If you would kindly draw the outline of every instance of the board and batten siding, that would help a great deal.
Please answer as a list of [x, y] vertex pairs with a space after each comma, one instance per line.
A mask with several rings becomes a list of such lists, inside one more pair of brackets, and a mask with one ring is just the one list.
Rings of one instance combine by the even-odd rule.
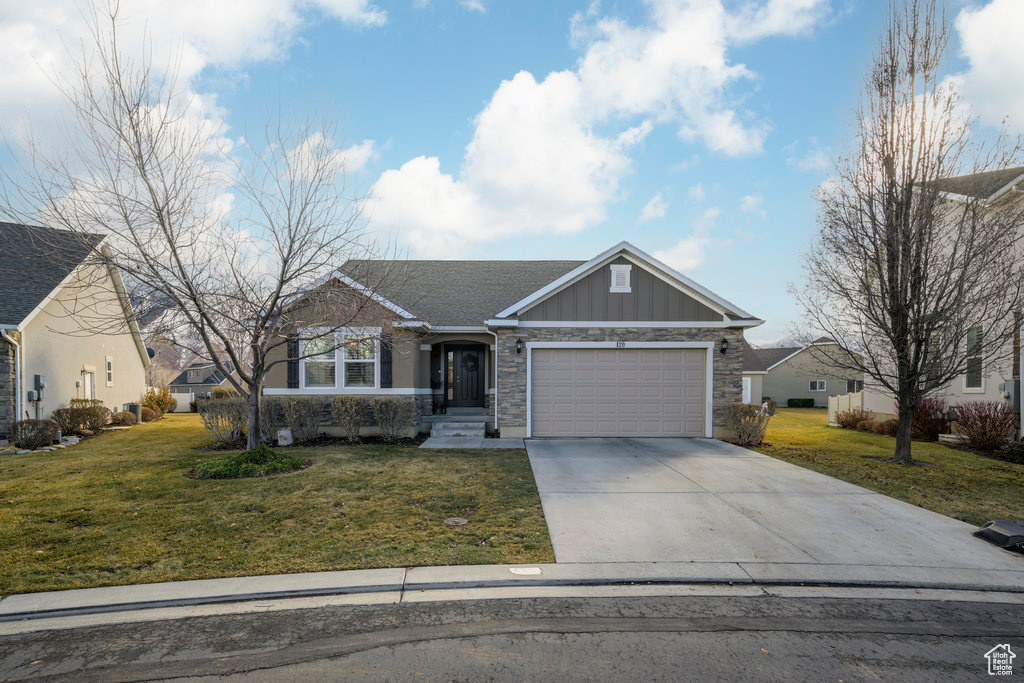
[[631, 293], [610, 293], [611, 269], [606, 265], [522, 313], [518, 319], [523, 321], [722, 321], [722, 315], [672, 286], [643, 268], [621, 257], [611, 263], [631, 265]]

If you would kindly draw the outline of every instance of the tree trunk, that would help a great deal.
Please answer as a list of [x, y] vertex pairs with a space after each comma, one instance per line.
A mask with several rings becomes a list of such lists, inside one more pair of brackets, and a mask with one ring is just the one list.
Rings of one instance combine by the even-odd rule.
[[247, 450], [256, 448], [262, 443], [261, 425], [261, 387], [257, 386], [256, 387], [250, 386], [248, 401], [248, 417], [246, 446]]
[[913, 465], [911, 449], [912, 441], [912, 423], [915, 410], [913, 406], [907, 406], [900, 402], [898, 409], [898, 422], [896, 434], [896, 444], [894, 456], [894, 460], [898, 463], [904, 465]]

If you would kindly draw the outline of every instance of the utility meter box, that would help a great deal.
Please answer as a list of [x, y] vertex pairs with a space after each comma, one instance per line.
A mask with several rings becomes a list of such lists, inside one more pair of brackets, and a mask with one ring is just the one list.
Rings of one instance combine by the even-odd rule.
[[1000, 386], [1000, 392], [1006, 403], [1014, 408], [1015, 412], [1020, 413], [1020, 380], [1014, 379], [1002, 382]]
[[34, 377], [34, 385], [37, 397], [37, 400], [42, 400], [45, 396], [45, 391], [47, 384], [45, 375], [36, 374]]

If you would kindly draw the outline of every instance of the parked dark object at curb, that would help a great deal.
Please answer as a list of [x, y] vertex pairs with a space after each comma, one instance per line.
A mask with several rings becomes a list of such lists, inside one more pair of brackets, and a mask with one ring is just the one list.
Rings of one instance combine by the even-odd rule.
[[1024, 522], [1013, 520], [994, 520], [987, 523], [972, 535], [988, 541], [1006, 549], [1024, 551]]
[[787, 400], [787, 407], [794, 408], [814, 408], [815, 406], [814, 399], [810, 398], [791, 398]]

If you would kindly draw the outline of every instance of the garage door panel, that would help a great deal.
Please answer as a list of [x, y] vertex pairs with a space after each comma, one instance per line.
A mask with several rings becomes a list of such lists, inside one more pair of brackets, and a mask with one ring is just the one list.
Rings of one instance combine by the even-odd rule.
[[705, 351], [701, 349], [635, 349], [533, 349], [531, 358], [532, 396], [532, 434], [538, 436], [703, 436], [705, 412]]

